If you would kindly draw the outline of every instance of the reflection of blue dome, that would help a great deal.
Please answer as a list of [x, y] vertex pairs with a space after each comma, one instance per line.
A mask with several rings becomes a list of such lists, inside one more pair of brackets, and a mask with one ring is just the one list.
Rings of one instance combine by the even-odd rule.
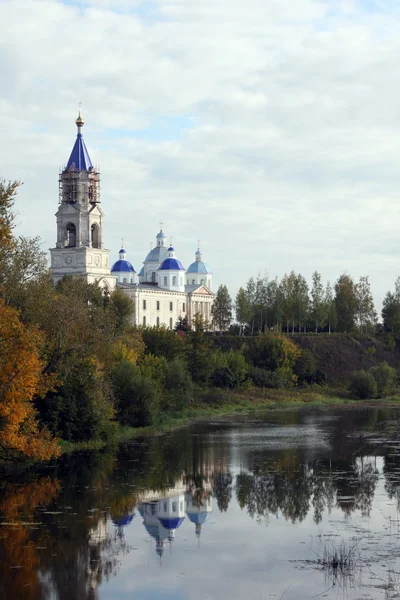
[[191, 522], [197, 525], [202, 525], [208, 521], [209, 519], [210, 513], [204, 512], [198, 513], [186, 513], [188, 517]]
[[155, 539], [158, 539], [159, 535], [159, 525], [157, 524], [149, 524], [145, 522], [144, 521], [144, 526], [149, 535]]
[[167, 258], [168, 254], [167, 248], [164, 246], [157, 246], [151, 250], [146, 257], [144, 262], [155, 262], [160, 263], [165, 259]]
[[112, 519], [112, 521], [116, 526], [121, 527], [129, 525], [132, 521], [135, 515], [135, 513], [131, 514], [133, 515], [123, 515], [118, 519]]
[[163, 527], [168, 530], [175, 529], [176, 529], [181, 525], [184, 520], [185, 516], [180, 518], [165, 518], [163, 519], [159, 518], [159, 520]]
[[132, 265], [129, 261], [122, 259], [123, 260], [119, 259], [121, 260], [116, 261], [113, 266], [111, 270], [111, 273], [122, 272], [126, 272], [135, 273], [134, 267]]
[[185, 270], [182, 264], [178, 259], [174, 258], [166, 258], [162, 263], [160, 266], [158, 270], [178, 270], [185, 271]]
[[197, 261], [188, 266], [187, 273], [209, 274], [211, 274], [212, 273], [210, 268], [209, 268], [208, 264], [202, 261]]

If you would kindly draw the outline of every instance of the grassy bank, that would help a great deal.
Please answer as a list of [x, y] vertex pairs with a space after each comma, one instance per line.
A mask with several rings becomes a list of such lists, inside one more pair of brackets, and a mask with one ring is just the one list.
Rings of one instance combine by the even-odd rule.
[[[159, 435], [166, 432], [186, 426], [198, 421], [207, 420], [217, 417], [232, 416], [270, 410], [281, 410], [315, 408], [326, 408], [338, 406], [359, 408], [377, 406], [391, 406], [400, 405], [400, 388], [393, 397], [378, 400], [362, 401], [350, 398], [347, 391], [341, 388], [325, 387], [316, 387], [306, 389], [277, 389], [221, 390], [210, 390], [199, 395], [196, 401], [189, 407], [180, 413], [164, 415], [161, 422], [157, 426], [134, 428], [120, 426], [114, 444], [126, 442], [137, 437]], [[62, 452], [68, 452], [80, 450], [100, 449], [106, 445], [103, 441], [94, 441], [75, 443], [60, 441]]]

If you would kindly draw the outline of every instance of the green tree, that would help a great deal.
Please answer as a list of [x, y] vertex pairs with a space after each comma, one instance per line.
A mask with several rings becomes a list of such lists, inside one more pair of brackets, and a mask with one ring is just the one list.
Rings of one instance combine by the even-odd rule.
[[395, 293], [388, 291], [383, 301], [382, 315], [383, 323], [385, 331], [393, 334], [395, 338], [400, 338], [400, 277], [396, 279], [395, 286]]
[[323, 286], [321, 274], [315, 271], [312, 276], [311, 303], [311, 318], [315, 332], [324, 328], [327, 320], [327, 304], [325, 298], [324, 286]]
[[243, 287], [240, 287], [238, 292], [236, 296], [235, 305], [236, 319], [239, 324], [240, 328], [240, 334], [243, 334], [244, 327], [251, 322], [252, 316], [252, 310], [251, 306], [250, 301], [246, 292]]
[[325, 304], [326, 316], [329, 334], [330, 334], [332, 330], [336, 328], [337, 322], [336, 305], [332, 287], [329, 280], [326, 285], [324, 302]]
[[377, 316], [374, 305], [372, 294], [371, 292], [369, 278], [366, 276], [360, 278], [355, 287], [355, 291], [357, 302], [357, 321], [361, 331], [365, 332], [369, 329], [373, 328], [377, 320]]
[[211, 312], [213, 319], [214, 325], [221, 333], [229, 328], [230, 323], [232, 319], [232, 301], [227, 288], [226, 285], [220, 285], [217, 291], [212, 307]]
[[358, 305], [356, 285], [355, 286], [353, 279], [348, 274], [342, 274], [339, 278], [335, 285], [335, 304], [337, 320], [337, 327], [338, 331], [350, 332], [355, 327], [356, 323]]

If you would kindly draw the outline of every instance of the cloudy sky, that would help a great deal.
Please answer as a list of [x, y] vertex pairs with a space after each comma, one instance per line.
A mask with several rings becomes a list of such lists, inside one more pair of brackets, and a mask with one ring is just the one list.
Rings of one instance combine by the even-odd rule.
[[354, 276], [369, 275], [377, 305], [400, 273], [399, 231], [400, 225], [400, 5], [396, 0], [7, 0], [0, 0], [0, 133], [0, 176], [25, 182], [18, 199], [19, 233], [40, 236], [46, 249], [56, 244], [55, 217], [58, 201], [58, 170], [67, 162], [76, 134], [77, 102], [83, 101], [84, 136], [93, 163], [100, 167], [102, 178], [102, 206], [105, 213], [105, 243], [116, 260], [121, 238], [137, 271], [155, 237], [161, 220], [185, 267], [191, 264], [199, 237], [205, 258], [214, 271], [215, 286], [225, 282], [233, 296], [252, 274], [267, 271], [272, 278], [294, 269], [309, 278], [315, 269], [333, 282], [345, 271]]

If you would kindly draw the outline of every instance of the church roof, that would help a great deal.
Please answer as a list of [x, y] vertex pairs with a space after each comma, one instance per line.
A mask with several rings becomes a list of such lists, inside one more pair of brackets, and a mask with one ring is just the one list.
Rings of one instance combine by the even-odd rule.
[[66, 167], [68, 169], [72, 167], [80, 171], [86, 171], [91, 170], [93, 166], [89, 156], [88, 151], [84, 142], [82, 134], [78, 132], [77, 137]]
[[212, 273], [210, 268], [207, 263], [206, 263], [202, 261], [196, 261], [190, 265], [187, 270], [187, 273], [210, 274]]
[[112, 274], [113, 273], [120, 272], [126, 272], [135, 273], [134, 267], [132, 265], [129, 261], [123, 259], [119, 259], [121, 260], [116, 261], [111, 269]]
[[148, 254], [144, 262], [146, 263], [149, 262], [154, 262], [161, 263], [167, 258], [168, 254], [167, 248], [164, 246], [157, 246], [151, 250]]
[[166, 258], [162, 263], [159, 268], [158, 270], [176, 270], [185, 271], [185, 269], [182, 264], [178, 259], [174, 258]]
[[202, 525], [209, 520], [209, 517], [210, 513], [206, 512], [191, 513], [187, 512], [186, 514], [191, 522], [196, 524], [197, 525]]
[[167, 530], [176, 529], [181, 525], [184, 520], [184, 516], [180, 518], [159, 518], [159, 520], [162, 526]]

